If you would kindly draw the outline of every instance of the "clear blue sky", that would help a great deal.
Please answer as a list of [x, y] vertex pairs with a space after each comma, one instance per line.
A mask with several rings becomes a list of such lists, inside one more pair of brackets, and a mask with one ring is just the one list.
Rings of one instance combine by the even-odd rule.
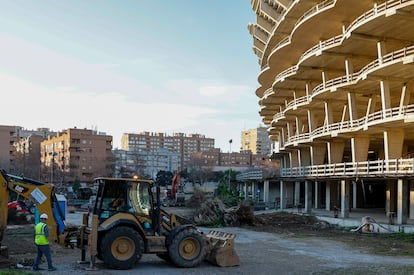
[[255, 95], [259, 70], [257, 59], [252, 50], [252, 40], [246, 26], [255, 19], [249, 0], [176, 0], [172, 1], [158, 0], [70, 0], [65, 1], [47, 0], [30, 1], [20, 0], [0, 0], [0, 88], [2, 92], [2, 108], [1, 125], [16, 125], [31, 129], [46, 127], [59, 131], [73, 127], [95, 129], [114, 136], [114, 147], [118, 147], [122, 133], [137, 133], [143, 131], [171, 134], [180, 132], [203, 134], [216, 140], [215, 146], [226, 152], [230, 149], [229, 139], [233, 140], [231, 151], [240, 151], [240, 131], [261, 126], [258, 99]]

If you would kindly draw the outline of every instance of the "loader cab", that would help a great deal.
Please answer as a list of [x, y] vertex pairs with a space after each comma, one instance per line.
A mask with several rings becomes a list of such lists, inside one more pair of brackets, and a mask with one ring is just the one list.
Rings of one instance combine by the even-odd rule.
[[104, 178], [99, 178], [94, 181], [98, 186], [98, 192], [97, 192], [95, 204], [92, 210], [93, 214], [98, 215], [100, 223], [119, 213], [129, 213], [135, 216], [147, 217], [151, 217], [153, 212], [154, 199], [152, 193], [153, 182], [146, 180]]

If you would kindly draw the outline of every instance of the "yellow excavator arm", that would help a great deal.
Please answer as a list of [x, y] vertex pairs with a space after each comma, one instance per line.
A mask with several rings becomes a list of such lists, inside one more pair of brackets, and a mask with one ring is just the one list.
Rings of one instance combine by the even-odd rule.
[[49, 216], [47, 223], [49, 227], [50, 239], [52, 241], [59, 241], [60, 243], [59, 236], [64, 230], [63, 214], [60, 210], [59, 206], [54, 194], [54, 185], [8, 174], [0, 170], [0, 243], [2, 240], [4, 231], [7, 226], [9, 193], [14, 192], [29, 200], [35, 204], [39, 213], [45, 213]]

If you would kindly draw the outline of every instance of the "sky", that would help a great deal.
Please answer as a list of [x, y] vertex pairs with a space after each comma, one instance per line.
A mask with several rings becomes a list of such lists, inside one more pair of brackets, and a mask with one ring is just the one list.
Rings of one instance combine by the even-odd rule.
[[252, 39], [247, 28], [248, 23], [256, 21], [249, 0], [211, 0], [207, 1], [191, 0], [70, 0], [65, 1], [47, 0], [28, 1], [22, 0], [0, 0], [0, 86], [2, 98], [0, 125], [16, 125], [30, 130], [45, 126], [56, 132], [75, 127], [99, 130], [113, 136], [113, 148], [119, 148], [122, 133], [156, 132], [171, 135], [175, 133], [200, 134], [215, 139], [215, 146], [224, 152], [241, 150], [241, 131], [262, 126], [259, 110], [258, 99], [255, 93], [259, 68], [257, 59], [252, 50]]

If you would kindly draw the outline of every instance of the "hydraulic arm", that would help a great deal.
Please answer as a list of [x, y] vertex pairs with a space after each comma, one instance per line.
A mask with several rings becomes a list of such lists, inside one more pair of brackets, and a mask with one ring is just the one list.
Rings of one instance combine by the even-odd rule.
[[60, 242], [59, 237], [64, 231], [65, 227], [63, 219], [64, 215], [60, 209], [59, 205], [54, 193], [54, 185], [40, 182], [38, 181], [22, 177], [11, 175], [6, 173], [2, 170], [0, 173], [0, 243], [2, 240], [4, 231], [7, 226], [9, 193], [14, 192], [31, 201], [35, 204], [39, 213], [44, 213], [48, 214], [49, 218], [47, 222], [50, 230], [50, 240]]

